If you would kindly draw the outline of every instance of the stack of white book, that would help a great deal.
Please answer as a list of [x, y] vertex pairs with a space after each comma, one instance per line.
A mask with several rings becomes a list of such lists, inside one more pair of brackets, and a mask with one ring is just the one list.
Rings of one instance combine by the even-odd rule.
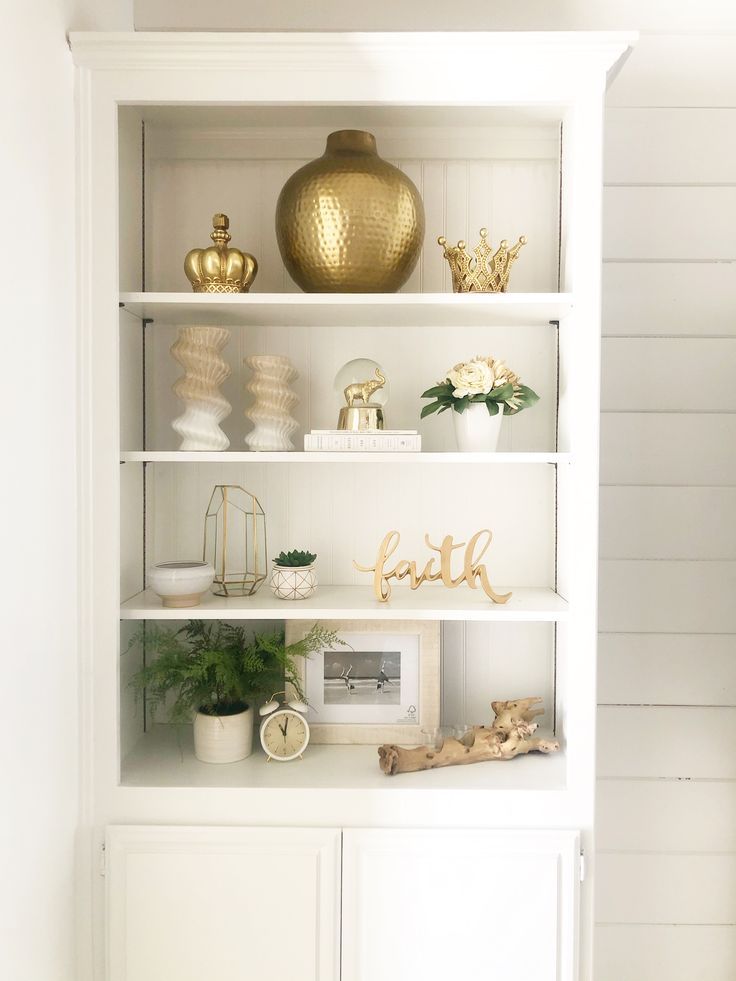
[[387, 430], [367, 432], [353, 432], [341, 430], [314, 430], [304, 436], [304, 451], [341, 452], [421, 452], [421, 437], [417, 431], [403, 430]]

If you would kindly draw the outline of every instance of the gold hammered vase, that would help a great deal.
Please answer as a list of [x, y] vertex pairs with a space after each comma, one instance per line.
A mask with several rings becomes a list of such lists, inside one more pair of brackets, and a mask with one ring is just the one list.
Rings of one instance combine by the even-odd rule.
[[378, 156], [375, 137], [366, 131], [342, 130], [329, 134], [324, 155], [307, 164], [291, 176], [281, 191], [276, 208], [276, 231], [282, 259], [293, 280], [306, 292], [396, 292], [406, 281], [415, 267], [423, 241], [425, 224], [423, 204], [417, 188], [404, 173]]

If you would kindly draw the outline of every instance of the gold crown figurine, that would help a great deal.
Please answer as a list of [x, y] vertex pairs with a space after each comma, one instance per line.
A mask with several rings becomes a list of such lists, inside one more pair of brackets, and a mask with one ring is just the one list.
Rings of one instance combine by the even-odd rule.
[[506, 239], [501, 241], [495, 255], [487, 241], [487, 228], [480, 228], [481, 241], [473, 251], [476, 260], [465, 250], [466, 243], [461, 240], [457, 246], [448, 246], [445, 236], [438, 237], [438, 244], [444, 248], [444, 257], [448, 262], [451, 270], [454, 292], [506, 292], [508, 284], [510, 270], [521, 249], [527, 242], [526, 236], [522, 236], [512, 248]]
[[227, 246], [231, 238], [228, 232], [229, 218], [224, 214], [214, 214], [213, 219], [213, 231], [210, 236], [214, 244], [209, 247], [192, 249], [187, 255], [184, 261], [184, 270], [195, 293], [247, 293], [258, 271], [257, 260], [251, 255]]

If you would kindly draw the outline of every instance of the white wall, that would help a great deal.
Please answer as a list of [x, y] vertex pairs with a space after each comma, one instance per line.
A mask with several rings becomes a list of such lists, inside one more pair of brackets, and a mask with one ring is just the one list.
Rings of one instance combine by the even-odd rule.
[[734, 463], [736, 338], [736, 110], [736, 66], [736, 35], [669, 36], [646, 37], [608, 95], [605, 194], [599, 694], [599, 763], [597, 935], [597, 981], [704, 978], [723, 981], [736, 977], [736, 666], [736, 622], [732, 597], [736, 579], [736, 467]]
[[4, 273], [2, 323], [4, 368], [1, 389], [4, 460], [19, 462], [0, 484], [3, 552], [7, 572], [2, 585], [3, 627], [3, 791], [0, 819], [3, 846], [0, 922], [0, 977], [9, 981], [74, 981], [74, 842], [78, 821], [78, 772], [76, 610], [75, 338], [74, 77], [64, 32], [71, 27], [131, 27], [131, 11], [128, 3], [80, 4], [45, 0], [4, 6], [0, 61], [3, 137], [0, 177], [4, 224], [0, 253]]
[[663, 31], [736, 29], [736, 9], [730, 0], [706, 0], [696, 5], [686, 0], [518, 0], [514, 3], [453, 4], [447, 0], [375, 0], [370, 3], [347, 0], [324, 0], [314, 3], [296, 0], [220, 0], [215, 4], [204, 4], [199, 0], [135, 0], [136, 30], [320, 30], [375, 31], [408, 30], [543, 30], [630, 29]]
[[707, 0], [696, 5], [682, 0], [522, 0], [514, 5], [454, 8], [444, 0], [376, 0], [370, 5], [327, 0], [313, 6], [298, 0], [244, 4], [230, 0], [206, 8], [194, 0], [136, 0], [137, 29], [293, 29], [358, 30], [423, 29], [638, 29], [647, 32], [608, 95], [606, 157], [601, 525], [601, 606], [599, 748], [600, 771], [596, 981], [731, 980], [736, 976], [736, 621], [732, 597], [736, 583], [736, 400], [733, 384], [736, 344], [736, 33], [736, 6], [729, 0]]

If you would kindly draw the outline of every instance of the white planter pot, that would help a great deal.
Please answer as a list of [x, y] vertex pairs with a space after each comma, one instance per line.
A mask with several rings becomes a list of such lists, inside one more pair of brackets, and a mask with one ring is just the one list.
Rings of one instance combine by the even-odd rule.
[[503, 416], [503, 406], [499, 406], [499, 412], [493, 416], [489, 415], [485, 403], [471, 403], [462, 414], [452, 410], [453, 422], [458, 450], [462, 452], [484, 452], [495, 451], [498, 443]]
[[214, 580], [215, 571], [211, 563], [200, 561], [174, 561], [161, 563], [152, 567], [148, 573], [148, 584], [161, 599], [163, 607], [180, 608], [193, 607], [199, 605], [202, 595], [208, 591]]
[[254, 710], [250, 707], [241, 713], [227, 716], [212, 716], [197, 712], [194, 721], [194, 748], [196, 758], [203, 762], [220, 764], [237, 762], [251, 755], [253, 743]]
[[273, 564], [270, 583], [271, 589], [276, 597], [286, 600], [298, 600], [310, 598], [316, 591], [317, 587], [316, 571], [313, 564], [302, 567], [281, 567]]

